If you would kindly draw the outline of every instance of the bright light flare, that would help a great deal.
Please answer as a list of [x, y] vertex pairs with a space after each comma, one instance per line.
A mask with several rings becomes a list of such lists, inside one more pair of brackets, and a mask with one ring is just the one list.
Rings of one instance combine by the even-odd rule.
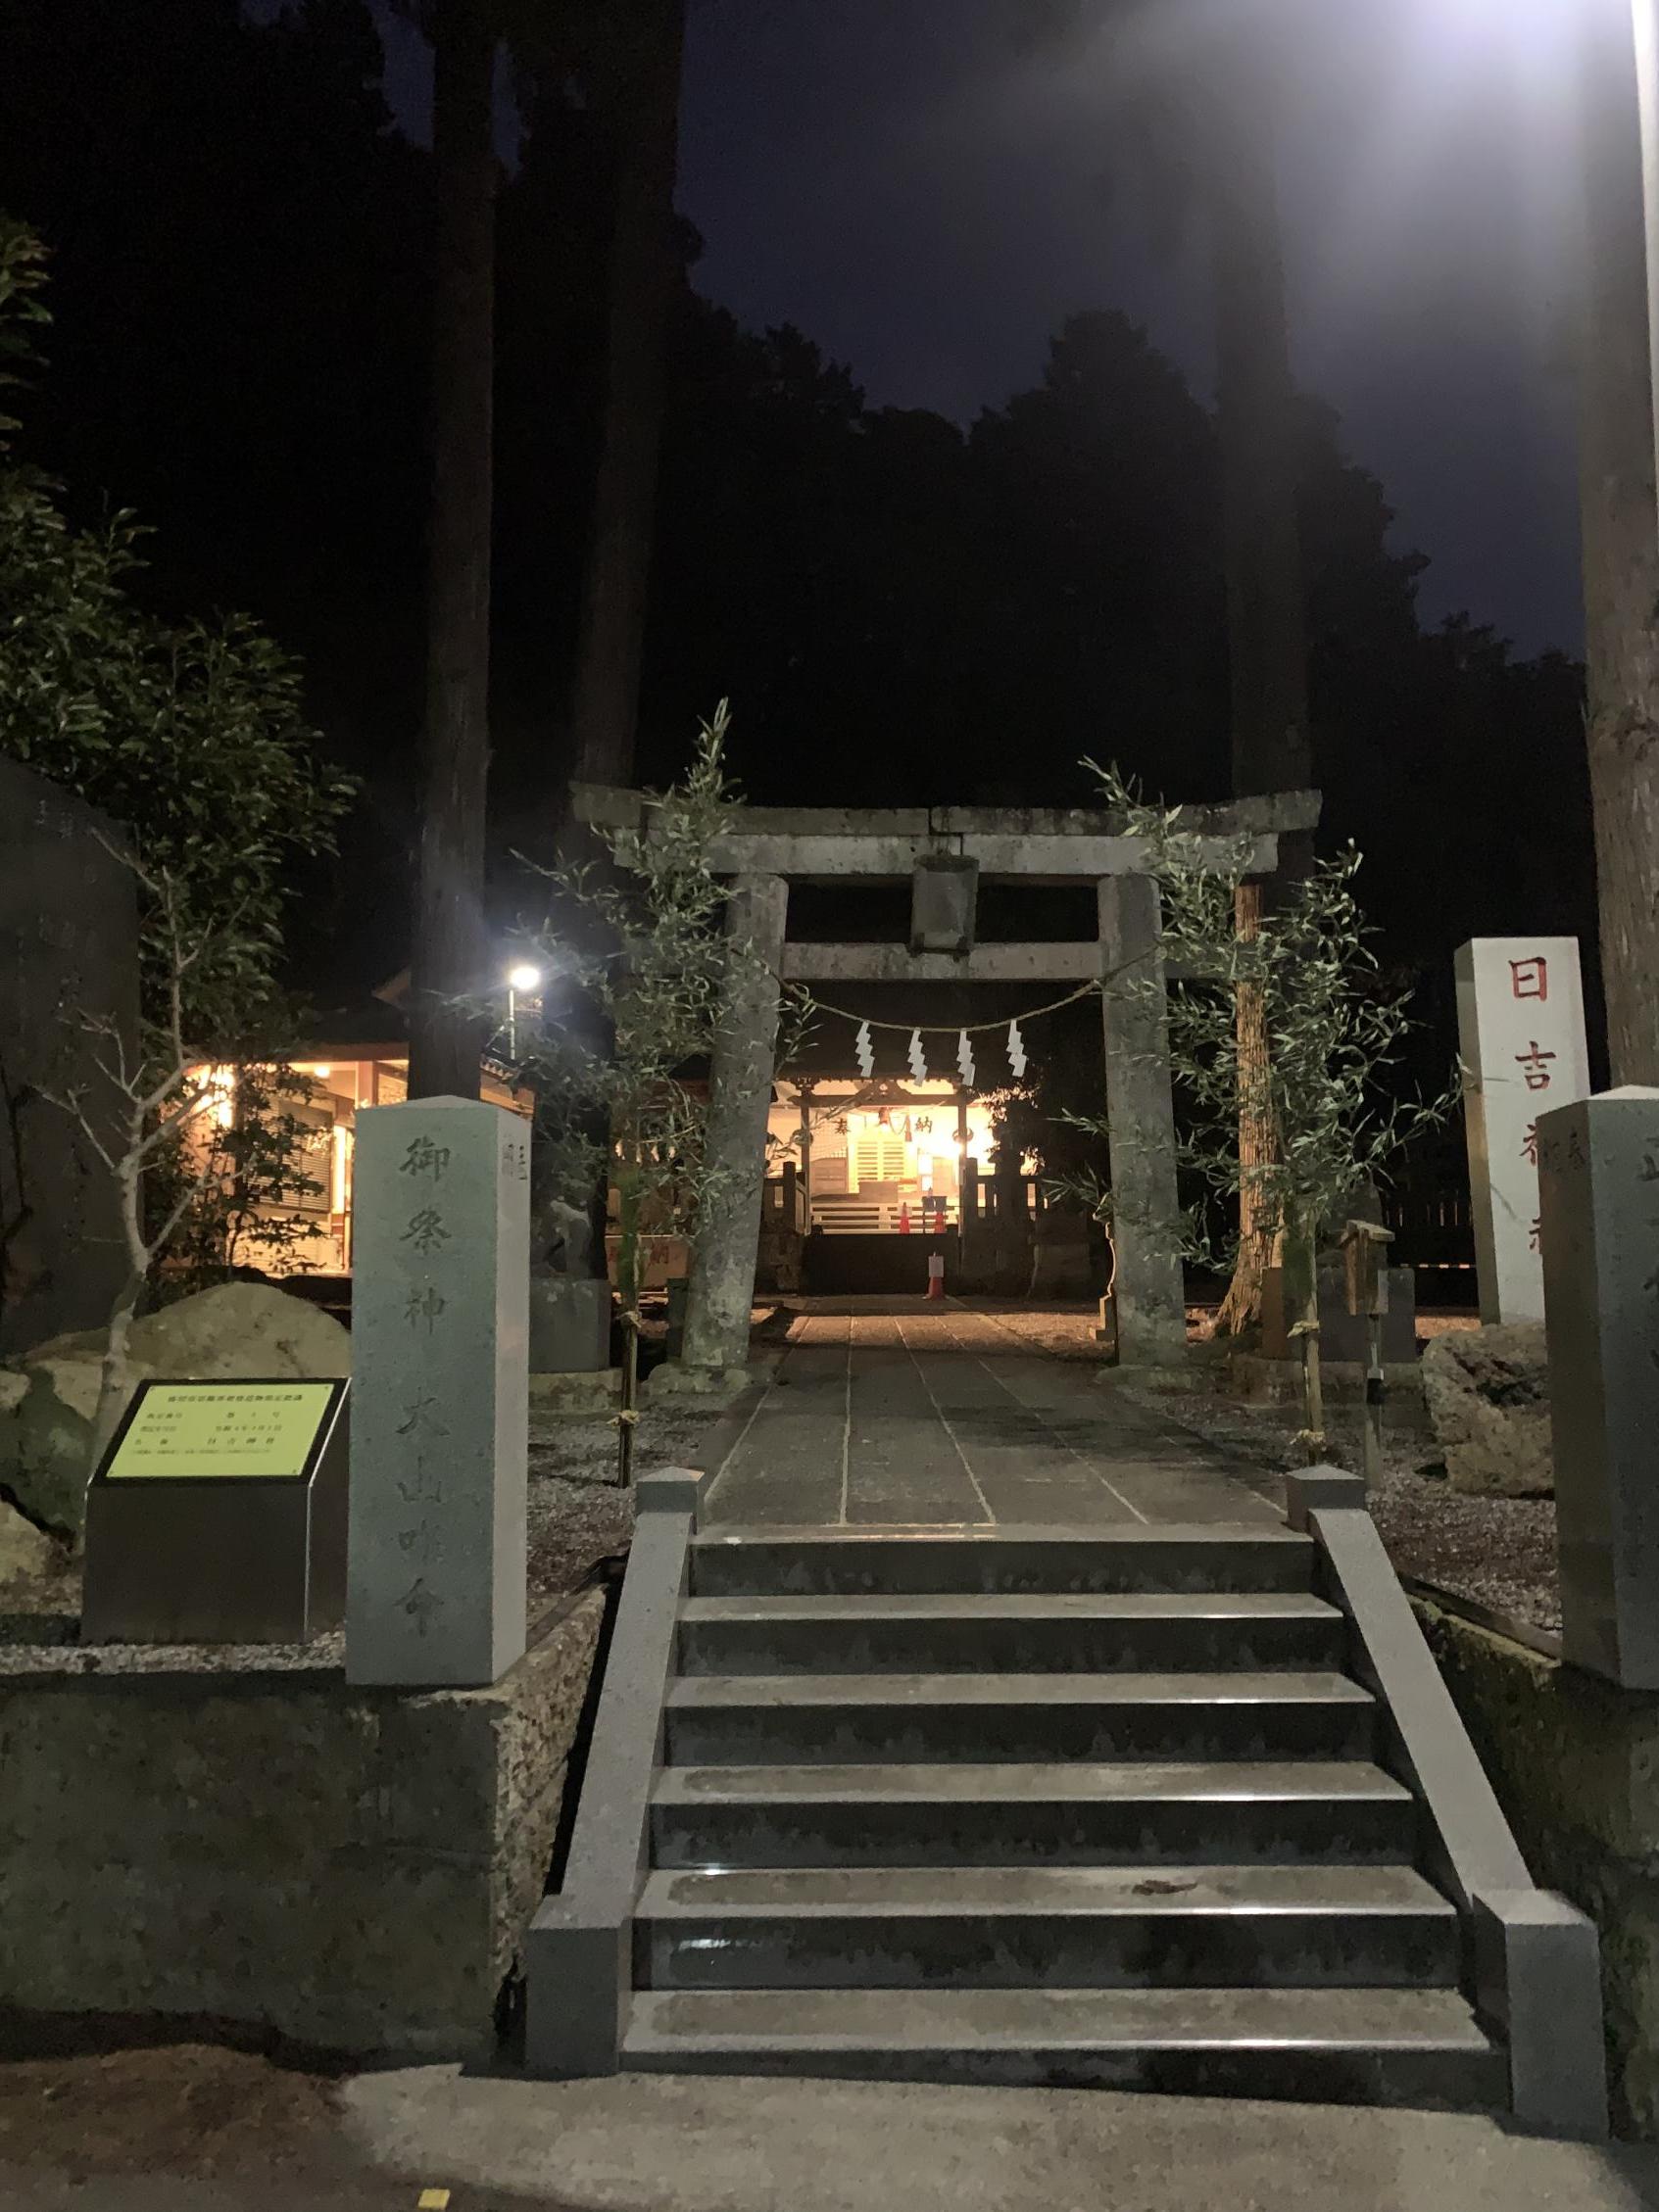
[[538, 989], [544, 981], [543, 972], [537, 967], [527, 964], [518, 964], [509, 970], [507, 980], [511, 988], [519, 993], [531, 993]]

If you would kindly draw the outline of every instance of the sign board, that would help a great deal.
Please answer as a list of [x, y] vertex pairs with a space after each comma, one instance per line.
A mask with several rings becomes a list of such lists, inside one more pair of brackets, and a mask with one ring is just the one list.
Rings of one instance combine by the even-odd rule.
[[200, 1383], [152, 1381], [141, 1389], [107, 1460], [105, 1479], [305, 1479], [317, 1439], [319, 1424], [340, 1386], [329, 1381]]
[[1481, 1315], [1484, 1323], [1543, 1321], [1544, 1309], [1537, 1154], [1538, 1115], [1587, 1096], [1589, 1085], [1578, 945], [1574, 938], [1476, 938], [1457, 950], [1455, 971], [1467, 1141]]
[[81, 1638], [83, 1642], [303, 1642], [343, 1620], [348, 1489], [346, 1380], [277, 1378], [222, 1380], [149, 1380], [140, 1384], [88, 1487]]

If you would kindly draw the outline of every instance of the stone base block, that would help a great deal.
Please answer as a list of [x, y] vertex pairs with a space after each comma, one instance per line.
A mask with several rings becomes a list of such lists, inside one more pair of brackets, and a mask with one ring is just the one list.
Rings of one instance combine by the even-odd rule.
[[535, 1374], [604, 1371], [610, 1365], [612, 1304], [610, 1282], [594, 1278], [532, 1274], [529, 1286], [529, 1369]]
[[[1297, 1405], [1302, 1395], [1301, 1360], [1274, 1360], [1259, 1354], [1231, 1350], [1226, 1359], [1226, 1387], [1246, 1403]], [[1385, 1426], [1424, 1433], [1428, 1432], [1419, 1366], [1413, 1363], [1385, 1366]], [[1321, 1382], [1327, 1404], [1358, 1411], [1365, 1399], [1366, 1373], [1365, 1366], [1342, 1362], [1321, 1362]]]
[[621, 1368], [612, 1368], [595, 1372], [529, 1373], [528, 1384], [530, 1407], [540, 1415], [589, 1419], [610, 1415], [620, 1403]]
[[1593, 1921], [1560, 1897], [1542, 1891], [1478, 1893], [1473, 1900], [1477, 1995], [1485, 2006], [1501, 1990], [1502, 2023], [1510, 2060], [1512, 2112], [1521, 2124], [1538, 2132], [1602, 2142], [1608, 2136], [1608, 2092], [1598, 1937]]
[[7, 1748], [0, 1865], [8, 1933], [0, 1950], [0, 2006], [50, 2012], [194, 2014], [258, 2023], [317, 2048], [437, 2059], [483, 2059], [495, 2048], [494, 2009], [542, 1898], [604, 1606], [591, 1594], [492, 1688], [429, 1692], [348, 1688], [337, 1666], [278, 1672], [206, 1668], [81, 1672], [72, 1649], [58, 1670], [0, 1675], [0, 1736]]
[[[1331, 1363], [1364, 1363], [1368, 1355], [1368, 1320], [1347, 1311], [1344, 1270], [1341, 1262], [1321, 1264], [1319, 1271], [1319, 1314], [1323, 1350]], [[1415, 1273], [1410, 1267], [1389, 1269], [1389, 1308], [1383, 1319], [1383, 1355], [1385, 1364], [1402, 1364], [1416, 1359]], [[1296, 1356], [1290, 1331], [1298, 1316], [1286, 1310], [1284, 1270], [1271, 1267], [1264, 1274], [1261, 1323], [1262, 1352], [1275, 1360]]]
[[749, 1387], [765, 1381], [776, 1370], [781, 1355], [738, 1365], [719, 1367], [690, 1365], [668, 1360], [652, 1370], [641, 1389], [646, 1401], [672, 1399], [691, 1399], [717, 1405], [730, 1404]]
[[1102, 1385], [1125, 1386], [1144, 1391], [1187, 1392], [1202, 1386], [1201, 1379], [1185, 1360], [1162, 1363], [1111, 1361], [1098, 1369], [1096, 1380]]

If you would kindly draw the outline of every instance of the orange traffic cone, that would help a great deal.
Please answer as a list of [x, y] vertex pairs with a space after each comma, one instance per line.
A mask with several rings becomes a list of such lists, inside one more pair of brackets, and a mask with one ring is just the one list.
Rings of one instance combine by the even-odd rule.
[[899, 1233], [907, 1234], [911, 1232], [911, 1226], [907, 1201], [902, 1204], [899, 1222]]
[[929, 1254], [928, 1261], [928, 1280], [926, 1296], [930, 1300], [943, 1301], [945, 1294], [944, 1282], [945, 1263], [943, 1252], [936, 1251]]

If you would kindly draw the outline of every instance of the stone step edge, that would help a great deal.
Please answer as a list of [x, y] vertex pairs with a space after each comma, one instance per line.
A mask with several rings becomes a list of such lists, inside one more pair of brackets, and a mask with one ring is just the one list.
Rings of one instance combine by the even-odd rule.
[[834, 1548], [854, 1544], [951, 1546], [986, 1550], [1001, 1545], [1085, 1545], [1101, 1549], [1128, 1548], [1153, 1543], [1312, 1550], [1311, 1538], [1288, 1527], [1258, 1526], [1250, 1523], [1141, 1522], [1108, 1523], [865, 1524], [827, 1525], [713, 1522], [697, 1531], [693, 1547], [699, 1551], [745, 1547]]
[[[1409, 1864], [1395, 1863], [1367, 1868], [1308, 1866], [1299, 1862], [1288, 1868], [1312, 1896], [1249, 1898], [1250, 1883], [1277, 1868], [1258, 1865], [1191, 1867], [1131, 1865], [1002, 1869], [979, 1866], [660, 1870], [649, 1874], [636, 1904], [635, 1922], [658, 1925], [717, 1920], [905, 1922], [923, 1920], [1223, 1920], [1234, 1924], [1287, 1919], [1456, 1921], [1457, 1908]], [[836, 1896], [852, 1875], [871, 1892], [885, 1879], [902, 1876], [914, 1889], [925, 1881], [935, 1893], [900, 1899], [872, 1895]], [[722, 1897], [718, 1888], [735, 1872], [744, 1882], [773, 1881], [781, 1894], [769, 1899]], [[1409, 1876], [1396, 1897], [1365, 1896], [1360, 1874]], [[1029, 1894], [1003, 1900], [996, 1896], [994, 1876], [1012, 1871]], [[1232, 1898], [1194, 1899], [1193, 1892], [1230, 1879], [1246, 1894]], [[833, 1886], [831, 1893], [812, 1895], [813, 1878]]]
[[[1254, 2050], [1269, 2058], [1279, 2050], [1441, 2051], [1449, 2055], [1492, 2054], [1499, 2047], [1482, 2027], [1467, 2000], [1451, 1990], [1304, 1989], [905, 1991], [896, 2006], [893, 1992], [853, 1990], [636, 1991], [622, 2052], [660, 2049], [912, 2050]], [[1422, 2024], [1413, 2030], [1362, 2020], [1365, 2004], [1383, 1997], [1387, 2013], [1420, 2014]], [[693, 2011], [732, 2023], [725, 2031], [660, 2024], [670, 2015]], [[794, 2021], [789, 2028], [743, 2026], [765, 2005], [788, 2006]], [[880, 2028], [837, 2027], [873, 1998], [881, 2000]], [[1345, 2032], [1332, 2032], [1343, 2012], [1362, 2016]], [[1271, 2035], [1263, 2035], [1262, 2014], [1274, 2016]], [[1071, 2023], [1052, 2017], [1068, 2009], [1077, 2015]], [[1241, 2024], [1227, 2032], [1228, 2014]]]
[[1323, 1670], [1247, 1671], [1056, 1673], [926, 1674], [910, 1672], [678, 1675], [669, 1687], [668, 1709], [707, 1712], [760, 1706], [777, 1712], [801, 1708], [903, 1707], [913, 1710], [965, 1706], [1127, 1706], [1213, 1707], [1225, 1705], [1372, 1707], [1374, 1695], [1346, 1676]]
[[[940, 1762], [931, 1770], [939, 1779], [923, 1788], [897, 1784], [893, 1765], [871, 1762], [810, 1768], [827, 1783], [822, 1789], [792, 1785], [782, 1777], [802, 1770], [782, 1765], [669, 1766], [659, 1769], [653, 1787], [654, 1804], [707, 1810], [762, 1806], [818, 1807], [850, 1803], [1027, 1805], [1049, 1809], [1078, 1805], [1302, 1804], [1341, 1806], [1412, 1803], [1410, 1789], [1370, 1760], [1307, 1760], [1306, 1787], [1258, 1779], [1257, 1768], [1293, 1766], [1298, 1762], [1248, 1761], [998, 1762], [979, 1764]], [[1151, 1778], [1168, 1773], [1200, 1773], [1206, 1763], [1214, 1779], [1181, 1788], [1158, 1787]], [[1143, 1788], [1114, 1786], [1096, 1778], [1118, 1773], [1148, 1777]], [[733, 1778], [729, 1786], [711, 1791], [702, 1779], [713, 1775]], [[1054, 1785], [1058, 1775], [1074, 1786], [1062, 1790]]]
[[966, 1591], [942, 1593], [845, 1593], [693, 1596], [681, 1603], [681, 1624], [820, 1624], [855, 1628], [880, 1624], [1075, 1621], [1080, 1627], [1108, 1623], [1136, 1624], [1164, 1622], [1247, 1624], [1283, 1622], [1340, 1624], [1344, 1618], [1339, 1608], [1308, 1592], [1155, 1592], [1106, 1593]]

